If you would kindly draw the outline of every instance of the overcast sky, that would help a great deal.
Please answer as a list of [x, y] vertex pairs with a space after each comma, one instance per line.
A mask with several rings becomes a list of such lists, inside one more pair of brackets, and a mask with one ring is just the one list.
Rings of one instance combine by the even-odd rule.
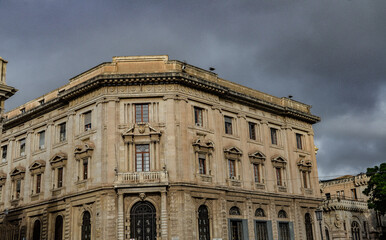
[[304, 0], [228, 1], [224, 0], [204, 1], [194, 0], [178, 1], [76, 0], [57, 1], [53, 0], [0, 0], [0, 56], [9, 61], [7, 73], [7, 83], [20, 91], [6, 103], [6, 109], [9, 110], [67, 83], [70, 78], [102, 62], [111, 61], [112, 56], [168, 54], [171, 59], [184, 60], [191, 64], [207, 69], [212, 65], [220, 77], [280, 97], [293, 95], [296, 100], [312, 105], [312, 113], [321, 117], [322, 121], [314, 126], [316, 146], [320, 149], [317, 156], [320, 177], [324, 177], [363, 172], [367, 168], [386, 161], [386, 0]]

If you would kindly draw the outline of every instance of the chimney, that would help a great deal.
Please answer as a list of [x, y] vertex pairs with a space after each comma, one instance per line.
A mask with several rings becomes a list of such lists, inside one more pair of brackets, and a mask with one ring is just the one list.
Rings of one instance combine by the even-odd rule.
[[2, 58], [0, 56], [0, 84], [6, 84], [6, 66], [8, 62]]

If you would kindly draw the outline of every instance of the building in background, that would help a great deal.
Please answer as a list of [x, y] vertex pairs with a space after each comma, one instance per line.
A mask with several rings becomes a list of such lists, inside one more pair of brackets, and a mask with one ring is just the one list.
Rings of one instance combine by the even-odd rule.
[[321, 202], [312, 125], [321, 119], [310, 112], [310, 106], [287, 98], [279, 98], [221, 79], [216, 74], [179, 61], [171, 60], [164, 56], [114, 57], [112, 62], [101, 64], [73, 78], [65, 85], [6, 113], [2, 124], [0, 176], [0, 229], [2, 236], [33, 239], [235, 239], [320, 239], [319, 228], [315, 219], [315, 211]]
[[369, 179], [364, 172], [355, 176], [347, 175], [329, 180], [324, 180], [320, 182], [320, 187], [325, 199], [323, 203], [325, 232], [327, 239], [351, 239], [355, 240], [366, 239], [378, 239], [382, 233], [382, 228], [386, 228], [386, 218], [378, 214], [373, 210], [368, 209], [367, 204], [368, 197], [362, 193], [366, 187]]

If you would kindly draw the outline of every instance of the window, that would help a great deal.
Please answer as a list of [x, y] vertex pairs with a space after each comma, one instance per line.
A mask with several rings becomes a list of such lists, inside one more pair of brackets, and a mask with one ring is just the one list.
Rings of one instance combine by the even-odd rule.
[[260, 169], [260, 164], [253, 164], [254, 176], [254, 180], [256, 183], [260, 183], [261, 182]]
[[198, 210], [198, 227], [199, 239], [202, 240], [209, 240], [210, 238], [210, 231], [209, 218], [208, 209], [205, 205], [201, 205]]
[[20, 150], [19, 148], [20, 152], [20, 156], [25, 156], [26, 145], [26, 141], [25, 138], [19, 140], [19, 144]]
[[2, 160], [3, 164], [5, 162], [7, 162], [7, 145], [5, 145], [1, 147]]
[[308, 178], [308, 172], [306, 171], [301, 171], [303, 180], [303, 184], [304, 188], [310, 188]]
[[33, 232], [33, 240], [40, 240], [41, 238], [41, 222], [38, 220], [37, 219], [34, 223]]
[[83, 160], [83, 180], [89, 179], [88, 178], [88, 158], [87, 158]]
[[63, 168], [61, 167], [59, 168], [57, 168], [57, 173], [58, 171], [57, 178], [57, 188], [59, 188], [63, 187]]
[[232, 207], [231, 207], [229, 211], [229, 215], [241, 215], [240, 209], [238, 207], [234, 206]]
[[311, 217], [309, 213], [306, 213], [305, 216], [305, 220], [306, 236], [306, 240], [313, 240], [313, 236], [312, 223]]
[[40, 150], [45, 148], [45, 131], [42, 131], [38, 133], [39, 143], [39, 147], [38, 145], [39, 150]]
[[279, 240], [289, 240], [291, 239], [290, 234], [289, 223], [287, 222], [279, 222], [279, 231], [278, 236], [279, 234]]
[[236, 161], [231, 159], [228, 160], [229, 173], [229, 177], [232, 179], [236, 179]]
[[225, 133], [228, 134], [232, 134], [232, 122], [233, 118], [232, 117], [224, 116], [225, 128]]
[[142, 145], [137, 145], [135, 146], [136, 154], [136, 171], [139, 172], [150, 171], [150, 159], [149, 144], [140, 144]]
[[20, 198], [21, 194], [21, 179], [17, 179], [16, 182], [15, 198], [18, 199]]
[[278, 130], [274, 128], [270, 128], [271, 138], [271, 144], [275, 145], [279, 145], [278, 144], [277, 134]]
[[254, 140], [256, 140], [256, 124], [251, 122], [248, 122], [249, 128], [249, 139]]
[[203, 109], [198, 107], [194, 107], [194, 113], [195, 125], [198, 126], [202, 127], [203, 125]]
[[56, 218], [55, 223], [55, 236], [54, 234], [55, 238], [53, 239], [58, 240], [62, 240], [63, 236], [63, 217], [60, 215], [59, 214]]
[[341, 195], [342, 198], [344, 198], [344, 190], [342, 190], [340, 195]]
[[351, 225], [352, 240], [360, 240], [360, 227], [358, 222], [354, 221], [353, 221]]
[[256, 221], [255, 225], [256, 235], [256, 240], [269, 240], [268, 234], [268, 230], [267, 223], [266, 221]]
[[20, 111], [21, 114], [23, 114], [27, 111], [26, 110], [25, 108], [21, 108]]
[[278, 186], [282, 186], [283, 182], [282, 181], [282, 177], [281, 168], [275, 168], [276, 172], [276, 176], [277, 184]]
[[199, 173], [201, 174], [205, 174], [207, 173], [206, 168], [206, 154], [204, 154], [200, 153], [199, 155], [198, 153], [199, 169]]
[[357, 193], [355, 188], [353, 188], [352, 190], [351, 188], [352, 199], [357, 200]]
[[301, 134], [297, 133], [296, 134], [296, 139], [297, 149], [303, 149], [302, 142], [302, 140], [303, 136]]
[[87, 112], [83, 114], [84, 120], [84, 131], [88, 131], [91, 130], [92, 126], [91, 119], [92, 121], [91, 115], [91, 111]]
[[42, 105], [46, 102], [44, 101], [46, 100], [42, 99], [40, 101], [39, 99], [39, 104]]
[[62, 142], [66, 140], [66, 123], [63, 123], [59, 124], [59, 142]]
[[81, 236], [81, 240], [90, 240], [91, 238], [91, 217], [90, 212], [86, 211], [83, 213], [82, 224], [81, 231], [82, 229]]
[[42, 175], [41, 174], [37, 174], [36, 177], [36, 189], [35, 189], [37, 194], [41, 192], [41, 179]]
[[327, 200], [330, 200], [331, 198], [331, 194], [330, 193], [326, 193], [325, 195]]
[[278, 218], [287, 218], [287, 214], [284, 210], [280, 210], [278, 213]]
[[149, 122], [149, 105], [147, 104], [135, 104], [135, 113], [136, 123]]
[[256, 208], [255, 215], [257, 217], [265, 217], [265, 214], [263, 209], [262, 208], [258, 208], [257, 210]]

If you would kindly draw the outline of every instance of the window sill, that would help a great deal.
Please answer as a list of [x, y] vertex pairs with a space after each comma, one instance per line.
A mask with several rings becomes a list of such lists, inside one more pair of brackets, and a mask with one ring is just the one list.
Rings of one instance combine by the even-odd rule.
[[13, 159], [13, 162], [17, 162], [23, 160], [27, 158], [25, 154], [24, 156], [20, 156], [16, 158]]
[[197, 175], [196, 173], [196, 177], [202, 182], [207, 183], [212, 183], [213, 176], [208, 174], [202, 174], [198, 173]]
[[194, 126], [193, 124], [192, 126], [188, 126], [188, 129], [191, 129], [203, 132], [208, 133], [214, 134], [214, 131], [213, 130], [206, 127]]
[[5, 162], [1, 162], [0, 165], [0, 167], [6, 166], [8, 163], [6, 160]]
[[228, 186], [235, 187], [241, 187], [242, 183], [242, 182], [241, 180], [228, 178], [226, 181], [227, 181], [228, 185]]
[[13, 206], [17, 206], [20, 202], [21, 200], [22, 202], [23, 198], [17, 198], [19, 199], [14, 199], [10, 201], [11, 205]]
[[283, 146], [270, 144], [270, 147], [273, 148], [282, 150], [285, 148]]
[[265, 190], [265, 184], [257, 182], [254, 182], [254, 186], [256, 190]]
[[91, 135], [97, 132], [97, 130], [95, 129], [91, 129], [87, 131], [84, 131], [75, 136], [75, 139], [77, 139], [87, 136]]
[[235, 135], [227, 134], [223, 134], [223, 137], [236, 140], [240, 140], [240, 137]]
[[49, 190], [52, 192], [52, 196], [57, 196], [61, 194], [63, 190], [64, 193], [65, 187], [59, 187], [61, 188], [56, 188]]
[[30, 195], [31, 201], [34, 201], [39, 200], [40, 196], [41, 195], [45, 195], [41, 192], [39, 193], [35, 193]]
[[258, 140], [248, 139], [247, 142], [253, 144], [263, 145], [263, 143], [262, 142]]
[[309, 188], [303, 188], [303, 192], [307, 195], [312, 195], [313, 193], [313, 189]]
[[295, 148], [294, 152], [307, 155], [310, 155], [310, 152], [306, 150], [302, 149]]
[[287, 192], [287, 188], [288, 187], [284, 186], [277, 185], [277, 188], [279, 192]]
[[53, 146], [55, 148], [66, 145], [68, 143], [66, 139], [65, 141], [55, 143]]
[[33, 156], [46, 152], [46, 148], [42, 148], [44, 149], [39, 149], [35, 150], [33, 154], [32, 153]]

